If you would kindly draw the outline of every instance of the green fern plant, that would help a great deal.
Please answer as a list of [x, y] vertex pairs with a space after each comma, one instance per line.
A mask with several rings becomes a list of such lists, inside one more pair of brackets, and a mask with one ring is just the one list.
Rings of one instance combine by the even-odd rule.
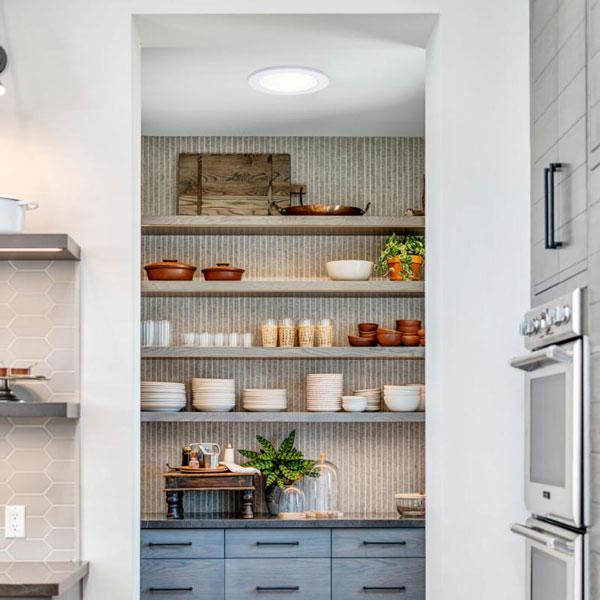
[[[250, 460], [242, 466], [255, 467], [266, 477], [266, 487], [276, 485], [281, 488], [301, 480], [303, 476], [308, 474], [315, 461], [305, 459], [303, 453], [294, 448], [295, 431], [294, 429], [281, 444], [277, 451], [271, 442], [259, 435], [255, 437], [262, 447], [259, 452], [248, 450], [237, 450], [241, 455]], [[319, 476], [314, 474], [310, 476]]]

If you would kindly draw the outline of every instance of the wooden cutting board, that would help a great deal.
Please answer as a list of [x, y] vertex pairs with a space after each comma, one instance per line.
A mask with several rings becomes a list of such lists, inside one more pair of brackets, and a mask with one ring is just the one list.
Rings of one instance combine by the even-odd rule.
[[300, 188], [291, 184], [291, 159], [289, 154], [180, 154], [178, 166], [178, 215], [270, 215], [269, 204], [271, 200], [280, 207], [288, 207], [291, 203], [291, 194]]

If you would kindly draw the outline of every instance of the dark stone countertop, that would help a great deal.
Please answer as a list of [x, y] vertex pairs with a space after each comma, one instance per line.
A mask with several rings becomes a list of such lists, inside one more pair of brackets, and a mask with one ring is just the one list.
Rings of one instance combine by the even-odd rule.
[[0, 562], [0, 597], [31, 598], [51, 598], [63, 594], [79, 581], [86, 577], [89, 571], [89, 563], [85, 561], [51, 562]]
[[176, 520], [168, 519], [164, 513], [142, 513], [141, 518], [141, 529], [196, 529], [219, 528], [229, 529], [278, 528], [368, 528], [383, 527], [406, 528], [425, 528], [425, 519], [400, 519], [397, 513], [347, 513], [342, 518], [330, 519], [317, 519], [283, 520], [267, 515], [255, 515], [255, 518], [246, 520], [232, 514], [205, 514], [195, 513], [187, 514], [185, 518]]

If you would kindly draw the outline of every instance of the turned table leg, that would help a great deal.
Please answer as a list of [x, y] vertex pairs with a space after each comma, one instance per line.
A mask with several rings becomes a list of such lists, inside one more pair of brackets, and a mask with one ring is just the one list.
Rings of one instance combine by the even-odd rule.
[[251, 490], [244, 490], [242, 497], [242, 519], [254, 519], [253, 506], [253, 502], [254, 492]]
[[166, 499], [168, 508], [167, 515], [167, 519], [181, 519], [184, 517], [183, 504], [183, 492], [179, 491], [166, 491]]

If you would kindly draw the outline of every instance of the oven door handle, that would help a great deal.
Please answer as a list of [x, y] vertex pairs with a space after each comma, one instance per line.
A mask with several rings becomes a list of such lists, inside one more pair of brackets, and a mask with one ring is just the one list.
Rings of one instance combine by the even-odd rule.
[[548, 548], [569, 555], [573, 555], [575, 551], [574, 544], [561, 538], [550, 535], [540, 530], [528, 527], [518, 523], [512, 523], [510, 527], [512, 532], [522, 536], [528, 539], [542, 544]]
[[552, 345], [544, 349], [531, 352], [526, 355], [511, 359], [511, 366], [526, 371], [533, 371], [538, 369], [551, 363], [573, 363], [573, 358], [572, 353], [564, 350], [559, 345]]

